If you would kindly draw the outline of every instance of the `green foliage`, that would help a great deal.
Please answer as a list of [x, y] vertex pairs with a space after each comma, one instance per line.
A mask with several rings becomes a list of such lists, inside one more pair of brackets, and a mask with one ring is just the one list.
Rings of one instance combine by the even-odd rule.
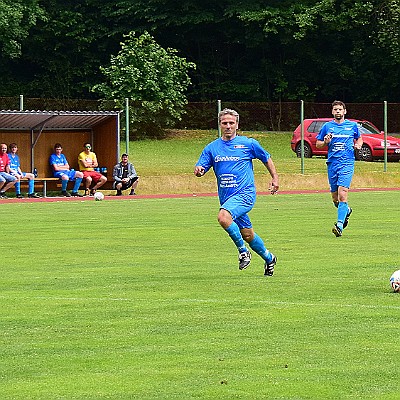
[[262, 260], [255, 254], [248, 270], [238, 271], [236, 249], [217, 222], [218, 203], [216, 197], [194, 197], [178, 199], [139, 199], [96, 202], [92, 200], [37, 203], [1, 204], [2, 211], [17, 229], [9, 229], [2, 239], [2, 248], [14, 248], [18, 242], [20, 249], [2, 252], [0, 358], [2, 400], [78, 399], [204, 400], [313, 399], [348, 399], [385, 400], [398, 398], [398, 323], [399, 295], [391, 292], [388, 279], [393, 271], [399, 268], [398, 247], [400, 232], [394, 224], [400, 217], [397, 192], [352, 192], [349, 197], [354, 213], [343, 238], [335, 238], [330, 231], [336, 212], [327, 194], [260, 196], [251, 214], [255, 229], [279, 257], [275, 275], [269, 279], [262, 275]]
[[133, 127], [137, 129], [140, 135], [146, 134], [153, 136], [158, 134], [175, 121], [181, 119], [187, 100], [185, 93], [191, 82], [187, 70], [195, 68], [195, 64], [177, 56], [177, 50], [169, 48], [164, 49], [156, 43], [153, 37], [147, 32], [137, 37], [135, 32], [131, 32], [125, 36], [125, 42], [121, 43], [121, 49], [117, 56], [112, 56], [110, 66], [100, 68], [107, 81], [94, 86], [93, 90], [102, 94], [106, 100], [113, 99], [118, 107], [123, 107], [124, 99], [128, 98], [132, 104], [130, 108], [130, 115]]
[[88, 98], [99, 96], [90, 89], [104, 78], [98, 67], [108, 65], [111, 55], [117, 53], [124, 36], [134, 28], [137, 34], [149, 32], [162, 49], [177, 49], [183, 57], [197, 66], [190, 74], [193, 85], [187, 86], [187, 97], [192, 101], [206, 101], [217, 99], [228, 101], [287, 101], [303, 99], [309, 101], [325, 102], [337, 98], [350, 102], [400, 101], [400, 5], [398, 0], [271, 0], [267, 2], [260, 0], [228, 0], [222, 3], [210, 0], [171, 0], [167, 2], [156, 0], [86, 0], [82, 2], [66, 2], [62, 0], [16, 0], [0, 0], [0, 46], [5, 57], [0, 58], [0, 73], [3, 78], [0, 94], [5, 96], [22, 94], [32, 97]]
[[0, 54], [6, 57], [15, 58], [19, 57], [21, 54], [21, 41], [28, 36], [30, 28], [35, 25], [38, 19], [45, 20], [44, 11], [40, 6], [38, 0], [0, 0]]

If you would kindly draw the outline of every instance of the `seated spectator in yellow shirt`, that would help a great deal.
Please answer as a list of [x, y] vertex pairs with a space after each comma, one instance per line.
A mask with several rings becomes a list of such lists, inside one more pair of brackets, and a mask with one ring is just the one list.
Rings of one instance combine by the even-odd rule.
[[[90, 195], [94, 195], [97, 189], [104, 185], [108, 179], [99, 172], [95, 171], [94, 168], [98, 167], [97, 157], [95, 153], [91, 151], [91, 144], [87, 142], [84, 145], [84, 151], [81, 152], [78, 157], [78, 162], [80, 170], [83, 174], [83, 178], [85, 181], [85, 195], [89, 195], [90, 190]], [[89, 188], [93, 181], [94, 187], [93, 185], [92, 189]]]

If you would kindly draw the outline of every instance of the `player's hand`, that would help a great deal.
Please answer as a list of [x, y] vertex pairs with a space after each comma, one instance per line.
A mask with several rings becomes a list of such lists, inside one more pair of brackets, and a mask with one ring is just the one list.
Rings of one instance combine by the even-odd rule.
[[269, 190], [273, 196], [275, 194], [278, 192], [279, 186], [276, 182], [272, 181], [271, 182], [269, 186]]
[[194, 172], [195, 176], [199, 177], [203, 176], [205, 172], [205, 168], [201, 166], [195, 166]]
[[324, 142], [325, 144], [329, 144], [330, 143], [332, 138], [332, 134], [331, 133], [327, 134], [324, 138]]
[[356, 144], [355, 142], [354, 147], [356, 150], [360, 150], [362, 146], [361, 144], [357, 143]]

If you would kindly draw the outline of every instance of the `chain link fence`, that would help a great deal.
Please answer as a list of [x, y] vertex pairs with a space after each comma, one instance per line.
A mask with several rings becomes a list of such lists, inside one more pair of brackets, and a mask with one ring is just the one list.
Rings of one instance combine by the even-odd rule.
[[[245, 131], [293, 131], [300, 122], [300, 102], [221, 102], [222, 108], [232, 108], [240, 113], [240, 128]], [[0, 110], [19, 110], [21, 105], [24, 110], [71, 111], [91, 111], [114, 110], [114, 103], [97, 100], [65, 99], [22, 98], [17, 97], [0, 97]], [[186, 113], [182, 116], [182, 120], [175, 123], [175, 129], [217, 129], [217, 100], [209, 102], [190, 102], [186, 107]], [[384, 130], [384, 107], [383, 103], [347, 103], [347, 117], [362, 120], [368, 120], [375, 124], [380, 130]], [[331, 117], [331, 103], [320, 103], [304, 102], [304, 118]], [[387, 127], [389, 133], [400, 133], [400, 103], [387, 103]]]

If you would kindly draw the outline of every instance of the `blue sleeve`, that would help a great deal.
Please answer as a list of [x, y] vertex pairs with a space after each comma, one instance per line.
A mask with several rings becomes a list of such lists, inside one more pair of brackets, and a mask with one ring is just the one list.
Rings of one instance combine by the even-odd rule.
[[325, 136], [326, 136], [327, 127], [328, 123], [325, 123], [322, 127], [320, 131], [316, 137], [317, 140], [323, 141]]
[[252, 140], [252, 146], [254, 153], [254, 157], [260, 160], [264, 163], [266, 163], [271, 156], [270, 157], [270, 153], [263, 148], [257, 140], [253, 139]]
[[205, 173], [206, 172], [212, 167], [213, 163], [212, 155], [210, 149], [210, 144], [209, 143], [203, 150], [196, 165], [197, 166], [201, 166], [205, 169]]
[[356, 140], [361, 137], [361, 135], [359, 131], [358, 125], [359, 124], [355, 123], [354, 132], [354, 139]]

